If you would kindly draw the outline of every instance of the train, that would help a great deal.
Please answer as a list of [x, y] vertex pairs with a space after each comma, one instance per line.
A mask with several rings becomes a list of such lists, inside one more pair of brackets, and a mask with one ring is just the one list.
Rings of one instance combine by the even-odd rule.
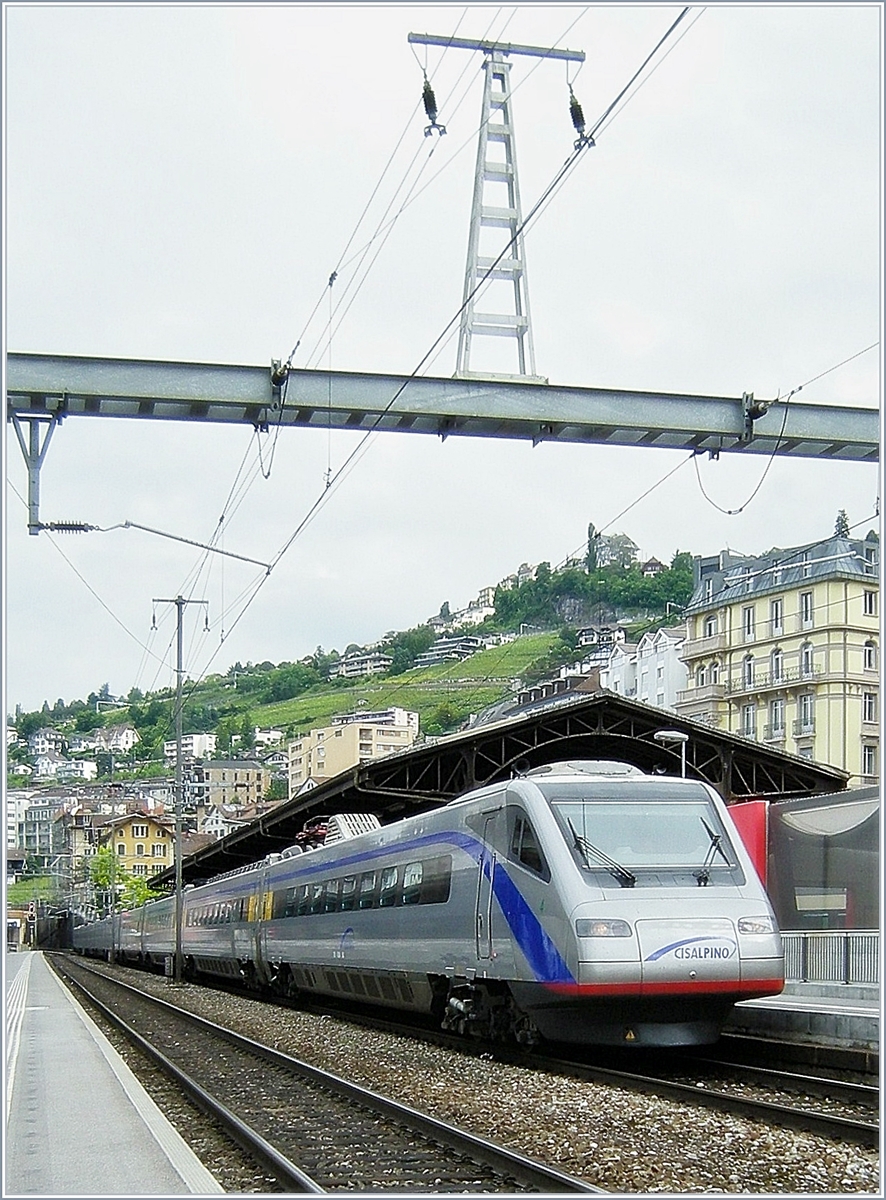
[[[644, 773], [632, 765], [605, 760], [542, 765], [441, 804], [440, 808], [383, 825], [374, 814], [342, 813], [312, 821], [292, 847], [198, 885], [187, 885], [182, 892], [181, 949], [186, 978], [225, 977], [244, 980], [257, 990], [288, 996], [321, 996], [434, 1015], [443, 1028], [472, 1037], [534, 1045], [540, 1041], [646, 1047], [715, 1043], [735, 1002], [778, 994], [784, 987], [784, 955], [774, 912], [722, 799], [712, 787], [697, 780]], [[111, 917], [74, 927], [74, 950], [167, 971], [175, 948], [175, 896], [168, 896]]]

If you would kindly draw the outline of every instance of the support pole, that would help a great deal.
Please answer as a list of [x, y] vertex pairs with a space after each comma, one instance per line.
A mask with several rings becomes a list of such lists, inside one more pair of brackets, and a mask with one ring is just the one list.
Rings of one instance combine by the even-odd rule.
[[183, 803], [182, 724], [183, 637], [183, 610], [188, 604], [209, 605], [207, 600], [188, 600], [179, 595], [173, 599], [154, 599], [154, 603], [175, 603], [177, 616], [176, 637], [176, 693], [175, 716], [176, 745], [175, 780], [175, 817], [174, 840], [175, 874], [175, 945], [173, 979], [175, 984], [181, 984], [183, 979], [183, 954], [182, 935], [183, 889], [182, 838]]
[[174, 982], [181, 985], [183, 973], [182, 936], [182, 896], [183, 892], [182, 853], [183, 779], [182, 754], [182, 685], [183, 663], [183, 609], [185, 602], [180, 595], [175, 601], [177, 612], [176, 697], [175, 727], [176, 731], [175, 806], [175, 862], [176, 870], [175, 893], [175, 945]]
[[[57, 413], [50, 416], [45, 438], [40, 446], [40, 419], [34, 417], [22, 418], [13, 412], [12, 419], [16, 433], [28, 470], [28, 522], [29, 534], [35, 536], [40, 532], [41, 526], [39, 515], [40, 483], [40, 470], [55, 428], [62, 418]], [[27, 444], [22, 427], [22, 419], [29, 425]]]

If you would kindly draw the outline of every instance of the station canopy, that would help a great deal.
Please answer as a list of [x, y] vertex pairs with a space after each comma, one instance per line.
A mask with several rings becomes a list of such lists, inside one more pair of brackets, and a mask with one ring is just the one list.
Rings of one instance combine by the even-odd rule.
[[[685, 733], [686, 777], [710, 783], [729, 804], [758, 797], [777, 800], [841, 791], [850, 776], [840, 769], [814, 762], [604, 690], [562, 698], [519, 717], [474, 727], [350, 769], [274, 807], [270, 812], [183, 860], [182, 873], [185, 883], [199, 883], [292, 846], [308, 820], [338, 813], [374, 813], [382, 824], [432, 810], [469, 791], [553, 762], [602, 759], [628, 762], [646, 773], [681, 774], [681, 741], [654, 739], [657, 732]], [[174, 884], [174, 868], [153, 877], [152, 886], [165, 888]]]

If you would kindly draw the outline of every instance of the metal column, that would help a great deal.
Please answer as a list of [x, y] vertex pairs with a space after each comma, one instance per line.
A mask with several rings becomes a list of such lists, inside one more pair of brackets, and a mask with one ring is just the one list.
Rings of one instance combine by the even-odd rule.
[[[509, 81], [510, 64], [505, 62], [501, 51], [495, 49], [488, 54], [483, 65], [485, 78], [473, 196], [456, 371], [457, 377], [511, 378], [527, 380], [536, 378], [523, 240], [520, 230], [522, 220]], [[472, 341], [477, 335], [512, 338], [516, 341], [517, 372], [502, 376], [492, 372], [471, 372]], [[510, 282], [513, 289], [513, 311], [504, 314], [477, 311], [488, 288], [478, 286], [487, 280]], [[494, 246], [481, 245], [481, 232], [485, 229], [502, 231]], [[504, 159], [489, 159], [489, 143], [502, 145]], [[503, 187], [506, 191], [506, 203], [500, 203]]]

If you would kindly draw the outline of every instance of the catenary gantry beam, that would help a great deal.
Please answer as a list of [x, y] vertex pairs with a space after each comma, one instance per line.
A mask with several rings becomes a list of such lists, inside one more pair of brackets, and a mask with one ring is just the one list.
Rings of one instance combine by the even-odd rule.
[[259, 429], [286, 426], [470, 436], [708, 451], [865, 461], [878, 460], [879, 418], [876, 408], [762, 401], [751, 396], [721, 397], [579, 387], [498, 380], [418, 377], [292, 369], [282, 387], [269, 367], [207, 364], [12, 353], [7, 355], [7, 416], [20, 421], [49, 420], [82, 415], [251, 424]]

